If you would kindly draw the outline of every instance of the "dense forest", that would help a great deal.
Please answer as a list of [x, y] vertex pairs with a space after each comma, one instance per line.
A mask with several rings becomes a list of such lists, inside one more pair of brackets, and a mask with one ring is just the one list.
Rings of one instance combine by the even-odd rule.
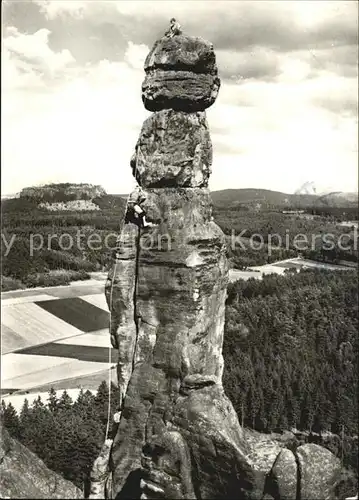
[[[328, 214], [321, 210], [322, 215], [314, 215], [310, 213], [300, 214], [285, 214], [278, 210], [254, 210], [243, 207], [242, 208], [214, 207], [214, 219], [224, 232], [227, 238], [228, 255], [235, 268], [242, 269], [249, 266], [262, 265], [286, 258], [294, 257], [300, 254], [305, 257], [323, 262], [336, 263], [341, 261], [358, 262], [357, 234], [352, 226], [340, 226], [342, 220], [353, 220], [358, 218], [354, 211], [350, 212], [352, 219], [347, 218], [350, 213], [333, 215], [332, 209]], [[243, 247], [238, 242], [239, 234]], [[340, 241], [342, 245], [342, 250], [338, 242]], [[270, 250], [267, 243], [271, 245]]]
[[268, 275], [261, 281], [252, 279], [247, 281], [240, 280], [229, 285], [226, 312], [226, 327], [224, 341], [224, 352], [226, 367], [224, 379], [227, 392], [230, 396], [241, 419], [248, 425], [259, 430], [268, 431], [293, 427], [318, 431], [331, 431], [338, 434], [343, 424], [349, 434], [357, 433], [358, 417], [357, 387], [358, 341], [358, 303], [357, 276], [348, 272], [303, 271], [285, 276]]
[[272, 275], [264, 276], [263, 280], [237, 281], [229, 286], [226, 310], [226, 321], [223, 351], [225, 362], [224, 387], [234, 406], [243, 425], [264, 432], [280, 431], [292, 428], [320, 434], [331, 433], [347, 437], [345, 454], [346, 464], [357, 470], [358, 399], [358, 300], [357, 277], [352, 273], [312, 270], [284, 276]]

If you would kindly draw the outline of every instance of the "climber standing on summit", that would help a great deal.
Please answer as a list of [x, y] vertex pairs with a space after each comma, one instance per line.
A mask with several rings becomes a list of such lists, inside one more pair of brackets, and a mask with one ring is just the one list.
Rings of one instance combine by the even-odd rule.
[[169, 29], [165, 32], [165, 36], [169, 37], [167, 38], [172, 38], [173, 36], [180, 35], [182, 32], [180, 24], [177, 22], [175, 18], [171, 18], [170, 23], [170, 25]]

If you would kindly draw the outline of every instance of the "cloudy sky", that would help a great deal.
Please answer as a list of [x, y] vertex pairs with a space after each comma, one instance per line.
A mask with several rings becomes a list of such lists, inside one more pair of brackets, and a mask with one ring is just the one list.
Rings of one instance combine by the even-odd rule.
[[313, 181], [321, 189], [357, 191], [358, 126], [358, 5], [356, 1], [288, 1], [241, 0], [237, 1], [192, 0], [182, 1], [29, 0], [23, 1], [3, 0], [2, 79], [2, 194], [15, 193], [25, 186], [49, 182], [87, 182], [101, 184], [110, 193], [126, 193], [134, 186], [129, 162], [144, 119], [149, 115], [141, 102], [141, 84], [144, 77], [143, 62], [155, 40], [161, 36], [172, 16], [179, 20], [186, 34], [204, 37], [214, 44], [222, 85], [217, 101], [207, 112], [214, 149], [213, 173], [210, 184], [211, 189], [256, 187], [291, 192], [307, 181]]

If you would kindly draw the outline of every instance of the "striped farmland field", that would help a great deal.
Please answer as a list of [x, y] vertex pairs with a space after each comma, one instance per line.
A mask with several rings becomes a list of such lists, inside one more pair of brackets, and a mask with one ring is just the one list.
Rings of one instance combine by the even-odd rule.
[[[76, 335], [80, 335], [83, 331], [73, 326], [67, 322], [51, 314], [34, 303], [19, 303], [21, 304], [8, 305], [2, 306], [1, 324], [13, 331], [19, 338], [18, 345], [13, 337], [11, 344], [11, 352], [24, 347], [24, 342], [26, 347], [51, 342], [55, 340]], [[6, 338], [6, 331], [5, 333], [4, 346], [10, 345]], [[4, 347], [2, 352], [10, 352], [4, 349]]]
[[2, 352], [3, 354], [11, 352], [16, 350], [22, 348], [26, 347], [27, 343], [26, 339], [21, 336], [20, 334], [15, 332], [10, 328], [4, 324], [2, 324], [1, 329], [1, 333], [2, 337], [1, 346]]
[[8, 298], [6, 300], [6, 305], [11, 305], [23, 303], [39, 302], [40, 301], [52, 300], [53, 298], [52, 296], [44, 294], [40, 294], [36, 295], [24, 296]]
[[82, 284], [77, 287], [73, 286], [69, 287], [55, 287], [50, 289], [49, 293], [52, 297], [63, 298], [76, 297], [88, 295], [99, 294], [104, 294], [104, 283], [96, 282], [90, 285], [86, 285]]
[[84, 332], [90, 332], [106, 328], [109, 324], [109, 313], [85, 301], [78, 297], [73, 298], [65, 298], [59, 301], [58, 299], [39, 302], [35, 303], [46, 311], [70, 324]]
[[[4, 378], [1, 384], [8, 388], [27, 389], [33, 387], [39, 386], [43, 384], [77, 376], [89, 375], [108, 368], [108, 363], [104, 363], [74, 360], [74, 359], [56, 357], [31, 355], [9, 354], [2, 358], [11, 357], [11, 359], [3, 359], [4, 367]], [[26, 360], [27, 371], [23, 364], [24, 357]], [[12, 370], [9, 366], [9, 364], [16, 365]]]
[[67, 361], [60, 358], [54, 358], [45, 356], [40, 359], [36, 356], [28, 355], [24, 356], [17, 353], [12, 353], [2, 356], [2, 385], [6, 387], [17, 387], [12, 381], [20, 377], [25, 377], [32, 373], [37, 373], [46, 370], [52, 371], [56, 366], [64, 364]]
[[94, 333], [86, 333], [81, 335], [77, 337], [72, 337], [56, 341], [56, 344], [70, 344], [76, 346], [76, 345], [81, 346], [90, 346], [108, 348], [111, 346], [109, 333], [108, 328], [104, 330], [100, 330]]
[[[104, 294], [104, 279], [83, 283], [44, 289], [15, 291], [2, 294], [2, 315], [1, 319], [2, 341], [2, 386], [9, 393], [14, 390], [19, 390], [24, 393], [42, 387], [46, 390], [54, 385], [58, 389], [75, 388], [79, 387], [96, 389], [100, 382], [108, 379], [110, 367], [114, 368], [117, 358], [117, 351], [111, 348], [108, 329], [109, 313]], [[111, 369], [112, 379], [116, 381], [116, 369]], [[111, 363], [108, 362], [111, 354]]]
[[23, 298], [30, 297], [34, 298], [31, 300], [35, 300], [37, 299], [33, 297], [39, 296], [39, 294], [43, 294], [47, 297], [51, 298], [52, 294], [48, 293], [48, 289], [46, 289], [42, 287], [41, 289], [36, 288], [34, 289], [17, 290], [5, 292], [2, 293], [1, 296], [2, 301], [6, 302], [10, 300], [11, 299], [18, 298], [22, 299]]
[[[31, 387], [24, 390], [18, 390], [18, 394], [38, 393], [40, 391], [48, 391], [52, 387], [57, 390], [82, 388], [92, 390], [96, 390], [102, 381], [108, 381], [109, 377], [109, 369], [107, 368], [104, 370], [97, 371], [88, 375], [82, 375], [76, 376], [76, 374], [72, 377], [43, 384]], [[117, 373], [116, 366], [112, 365], [110, 372], [111, 372], [111, 379], [114, 384], [117, 384]], [[9, 392], [4, 390], [3, 393], [5, 394]]]
[[[32, 355], [50, 357], [55, 357], [75, 359], [83, 361], [106, 363], [109, 359], [109, 347], [67, 344], [55, 343], [50, 343], [44, 345], [29, 347], [17, 352], [17, 354]], [[117, 360], [117, 352], [115, 349], [111, 349], [111, 360]]]
[[84, 300], [95, 306], [108, 312], [109, 310], [106, 300], [105, 295], [103, 294], [96, 294], [92, 295], [88, 295], [81, 297]]

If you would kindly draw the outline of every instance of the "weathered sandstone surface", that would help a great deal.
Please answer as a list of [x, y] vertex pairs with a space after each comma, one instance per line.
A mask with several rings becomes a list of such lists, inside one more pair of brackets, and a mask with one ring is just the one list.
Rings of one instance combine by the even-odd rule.
[[0, 453], [0, 498], [20, 498], [69, 499], [82, 498], [82, 493], [77, 487], [54, 472], [48, 469], [44, 463], [34, 454], [28, 449], [9, 435], [5, 428], [1, 430]]
[[282, 449], [277, 458], [274, 464], [272, 471], [275, 492], [281, 500], [286, 500], [295, 499], [297, 495], [298, 477], [298, 470], [295, 456], [293, 452], [287, 449]]
[[156, 187], [206, 187], [211, 172], [212, 158], [212, 146], [207, 121], [204, 112], [188, 113], [182, 111], [162, 110], [151, 115], [144, 123], [136, 147], [136, 151], [132, 159], [131, 164], [136, 179], [143, 188]]
[[174, 110], [181, 110], [190, 112], [202, 111], [212, 105], [217, 97], [220, 86], [214, 52], [212, 44], [200, 38], [183, 35], [179, 35], [172, 38], [164, 37], [157, 41], [145, 62], [146, 77], [142, 87], [142, 97], [145, 107], [150, 111], [157, 111], [170, 108]]
[[338, 479], [341, 468], [339, 459], [334, 456], [330, 451], [320, 446], [313, 443], [309, 443], [299, 447], [297, 450], [298, 462], [301, 480], [300, 485], [300, 494], [303, 499], [309, 498], [315, 500], [326, 498], [333, 498], [334, 492], [333, 487]]

